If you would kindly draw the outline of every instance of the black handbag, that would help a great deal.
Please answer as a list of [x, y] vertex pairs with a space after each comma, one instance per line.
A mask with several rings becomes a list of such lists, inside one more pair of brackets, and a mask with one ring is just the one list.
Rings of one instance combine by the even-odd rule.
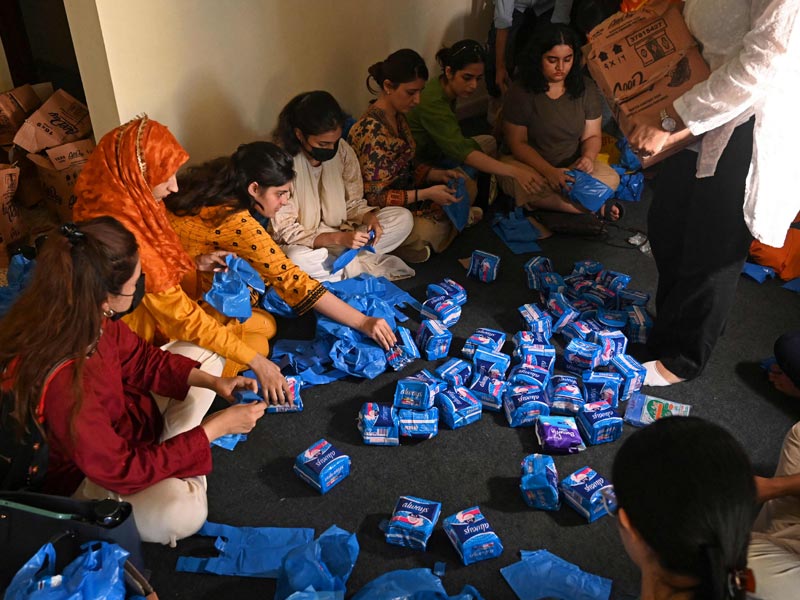
[[144, 570], [141, 542], [130, 504], [110, 499], [86, 501], [29, 492], [0, 492], [0, 556], [4, 557], [0, 562], [0, 589], [5, 589], [15, 574], [39, 548], [48, 542], [58, 539], [58, 573], [81, 553], [80, 545], [89, 541], [99, 540], [116, 543], [130, 553], [129, 560], [140, 571]]

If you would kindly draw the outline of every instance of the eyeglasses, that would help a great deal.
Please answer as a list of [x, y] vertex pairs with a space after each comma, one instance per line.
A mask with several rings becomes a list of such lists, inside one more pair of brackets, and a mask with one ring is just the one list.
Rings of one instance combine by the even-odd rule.
[[618, 509], [616, 494], [612, 485], [602, 487], [599, 491], [605, 510], [610, 515], [616, 517]]

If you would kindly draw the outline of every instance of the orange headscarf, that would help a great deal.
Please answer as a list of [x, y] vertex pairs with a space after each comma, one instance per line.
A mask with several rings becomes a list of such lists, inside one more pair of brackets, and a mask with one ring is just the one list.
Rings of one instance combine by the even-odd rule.
[[167, 181], [190, 157], [166, 127], [144, 116], [131, 121], [106, 134], [92, 153], [75, 185], [76, 202], [73, 209], [74, 219], [80, 221], [104, 215], [113, 216], [134, 234], [138, 243], [147, 292], [160, 292], [179, 284], [184, 274], [195, 269], [194, 262], [184, 250], [167, 217], [165, 205], [153, 197], [152, 188]]

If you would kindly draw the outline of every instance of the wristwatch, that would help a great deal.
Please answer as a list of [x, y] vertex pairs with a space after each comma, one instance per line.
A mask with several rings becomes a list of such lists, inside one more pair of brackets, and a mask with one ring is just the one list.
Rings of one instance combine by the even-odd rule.
[[667, 113], [666, 109], [663, 109], [660, 111], [661, 127], [664, 131], [671, 133], [677, 129], [677, 124], [676, 120]]

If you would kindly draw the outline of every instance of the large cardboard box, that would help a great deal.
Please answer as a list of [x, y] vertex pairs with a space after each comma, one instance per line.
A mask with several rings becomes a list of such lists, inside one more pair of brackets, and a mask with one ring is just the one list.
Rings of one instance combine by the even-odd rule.
[[67, 144], [50, 150], [48, 154], [51, 158], [37, 154], [28, 154], [27, 158], [35, 165], [38, 172], [38, 177], [44, 192], [44, 198], [50, 209], [54, 212], [61, 222], [72, 221], [72, 210], [76, 200], [74, 192], [74, 185], [89, 155], [94, 148], [94, 142], [90, 140], [83, 140], [79, 142]]
[[14, 143], [29, 152], [34, 153], [86, 138], [91, 131], [91, 123], [88, 110], [86, 106], [62, 90], [57, 90], [48, 100], [25, 121], [14, 137]]
[[8, 244], [19, 240], [23, 236], [23, 231], [19, 211], [13, 200], [18, 186], [20, 170], [14, 166], [0, 163], [0, 265], [6, 266], [8, 258], [6, 248]]
[[26, 117], [42, 104], [41, 100], [31, 85], [27, 84], [4, 93], [0, 94], [0, 145], [6, 145], [11, 144], [17, 131], [22, 125]]
[[[635, 12], [617, 13], [591, 31], [584, 52], [590, 74], [606, 98], [624, 135], [629, 136], [637, 122], [658, 121], [661, 110], [670, 106], [674, 100], [710, 75], [710, 71], [677, 6], [669, 0], [653, 0]], [[644, 166], [649, 166], [693, 142], [696, 138], [690, 137], [678, 143], [668, 143], [662, 152], [642, 161]]]

